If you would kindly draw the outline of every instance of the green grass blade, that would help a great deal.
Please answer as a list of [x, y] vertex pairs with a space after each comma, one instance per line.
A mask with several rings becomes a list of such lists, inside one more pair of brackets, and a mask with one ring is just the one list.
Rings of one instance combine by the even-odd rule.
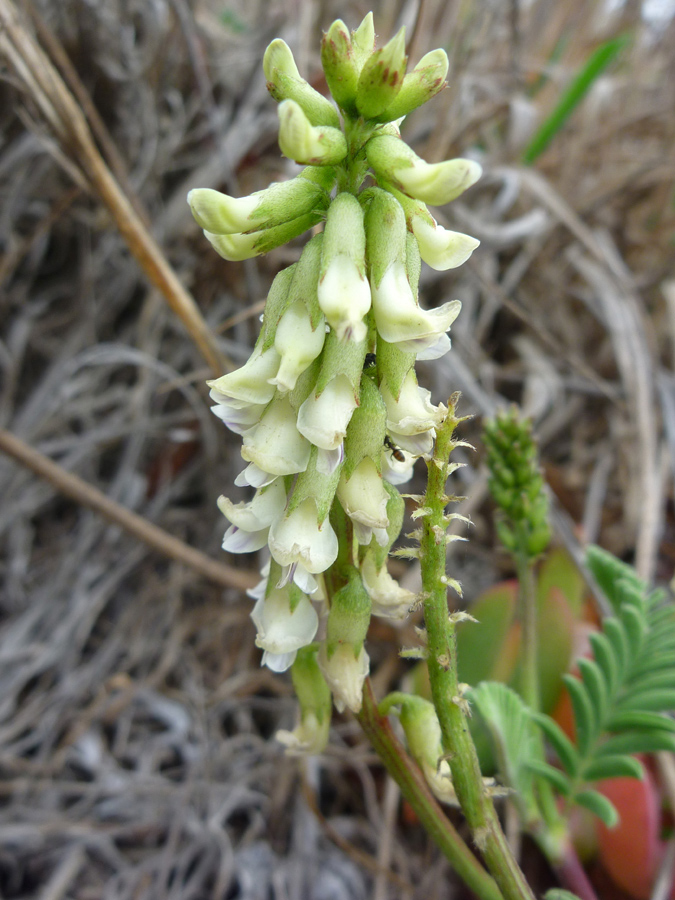
[[545, 150], [573, 112], [583, 99], [593, 84], [607, 67], [619, 54], [630, 40], [626, 34], [603, 43], [594, 51], [563, 93], [558, 103], [550, 115], [543, 123], [524, 153], [522, 160], [525, 165], [531, 165]]

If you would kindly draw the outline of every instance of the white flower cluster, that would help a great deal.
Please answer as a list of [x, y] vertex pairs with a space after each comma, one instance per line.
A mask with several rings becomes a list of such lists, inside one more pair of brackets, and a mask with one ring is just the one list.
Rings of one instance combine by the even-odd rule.
[[[264, 665], [282, 672], [320, 635], [316, 659], [338, 705], [358, 710], [369, 659], [362, 644], [370, 614], [403, 618], [415, 599], [388, 574], [385, 559], [401, 528], [403, 499], [393, 486], [409, 480], [415, 458], [431, 452], [435, 431], [448, 410], [432, 405], [429, 392], [417, 385], [415, 359], [436, 359], [451, 348], [447, 333], [461, 306], [457, 300], [428, 311], [419, 306], [418, 287], [421, 260], [440, 270], [462, 264], [478, 244], [476, 239], [438, 227], [424, 203], [446, 203], [474, 183], [481, 171], [477, 163], [460, 159], [429, 166], [403, 143], [393, 122], [442, 88], [448, 65], [444, 52], [434, 51], [406, 76], [403, 34], [375, 52], [371, 16], [351, 36], [339, 21], [327, 33], [322, 54], [327, 80], [350, 127], [342, 130], [336, 108], [301, 79], [288, 47], [280, 40], [269, 45], [264, 64], [269, 89], [279, 104], [281, 151], [308, 167], [292, 180], [239, 200], [206, 188], [191, 191], [188, 199], [195, 217], [216, 250], [227, 259], [238, 260], [263, 253], [325, 219], [324, 229], [307, 243], [297, 263], [278, 274], [270, 290], [260, 335], [251, 357], [243, 367], [209, 383], [216, 416], [242, 438], [241, 454], [247, 465], [235, 481], [256, 490], [251, 501], [235, 504], [221, 496], [218, 506], [230, 523], [222, 547], [233, 554], [269, 548], [270, 560], [255, 591], [253, 617]], [[377, 184], [358, 192], [369, 167]], [[382, 72], [396, 69], [401, 79], [383, 79]]]

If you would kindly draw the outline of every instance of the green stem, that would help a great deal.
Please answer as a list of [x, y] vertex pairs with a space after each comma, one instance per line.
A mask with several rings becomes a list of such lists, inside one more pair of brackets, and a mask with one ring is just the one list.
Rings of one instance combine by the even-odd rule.
[[440, 723], [444, 750], [447, 754], [456, 793], [477, 845], [481, 850], [489, 869], [506, 900], [534, 900], [534, 896], [508, 845], [491, 798], [485, 789], [458, 682], [455, 625], [448, 613], [446, 567], [446, 532], [448, 521], [444, 512], [446, 503], [445, 486], [450, 469], [449, 456], [454, 446], [452, 435], [458, 420], [454, 415], [454, 404], [452, 400], [448, 417], [438, 431], [434, 456], [428, 463], [428, 485], [425, 499], [420, 557], [423, 581], [425, 621], [428, 639], [428, 665], [432, 697]]
[[537, 604], [533, 563], [525, 554], [517, 554], [515, 558], [519, 588], [517, 614], [521, 627], [519, 674], [519, 693], [527, 705], [535, 712], [540, 711], [540, 695], [538, 673], [538, 651]]
[[400, 789], [402, 794], [412, 807], [424, 828], [469, 888], [482, 900], [502, 900], [502, 895], [496, 883], [485, 870], [449, 821], [431, 792], [426, 780], [414, 761], [410, 758], [394, 733], [386, 716], [382, 716], [378, 711], [369, 678], [364, 685], [362, 709], [357, 717], [362, 728], [385, 767]]
[[[538, 614], [534, 566], [533, 560], [524, 552], [514, 555], [519, 586], [517, 614], [521, 627], [520, 653], [518, 687], [521, 697], [531, 710], [539, 713], [541, 705], [538, 665]], [[559, 860], [561, 849], [569, 843], [566, 821], [558, 810], [553, 789], [549, 782], [539, 778], [537, 791], [539, 806], [543, 819], [536, 822], [524, 823], [545, 854], [554, 866]], [[543, 739], [539, 732], [537, 741], [541, 760], [546, 759]]]

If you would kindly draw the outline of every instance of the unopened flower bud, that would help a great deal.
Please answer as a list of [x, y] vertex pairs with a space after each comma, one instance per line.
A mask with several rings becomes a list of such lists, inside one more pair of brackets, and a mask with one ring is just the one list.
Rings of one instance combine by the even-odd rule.
[[362, 209], [356, 197], [348, 193], [341, 193], [333, 201], [328, 211], [324, 233], [321, 264], [321, 274], [318, 290], [319, 304], [329, 323], [341, 340], [363, 341], [368, 330], [363, 320], [371, 305], [371, 294], [365, 271], [365, 238]]
[[291, 305], [283, 315], [276, 329], [275, 348], [281, 359], [278, 371], [271, 382], [283, 392], [291, 390], [295, 387], [299, 375], [320, 355], [325, 339], [325, 327], [322, 319], [313, 329], [307, 308], [303, 302], [299, 300]]
[[287, 755], [314, 755], [322, 752], [328, 741], [332, 707], [330, 691], [316, 661], [317, 645], [310, 645], [300, 649], [291, 669], [292, 682], [299, 702], [300, 712], [300, 721], [292, 732], [281, 730], [276, 733], [276, 740], [285, 745]]
[[358, 570], [351, 566], [348, 583], [333, 594], [326, 627], [326, 657], [331, 658], [341, 644], [349, 647], [354, 658], [358, 657], [367, 633], [370, 621], [371, 602]]
[[279, 145], [283, 154], [301, 164], [317, 166], [330, 166], [338, 163], [347, 155], [347, 144], [343, 132], [337, 128], [329, 126], [313, 126], [300, 105], [292, 100], [285, 100], [278, 106], [279, 124]]
[[369, 671], [369, 657], [364, 647], [355, 655], [352, 647], [346, 644], [340, 644], [329, 657], [327, 651], [327, 645], [325, 641], [320, 648], [318, 656], [318, 663], [332, 693], [334, 702], [338, 711], [343, 712], [346, 706], [355, 713], [360, 712], [362, 704], [363, 685]]
[[425, 55], [410, 73], [406, 74], [400, 91], [392, 103], [376, 120], [382, 122], [390, 122], [405, 116], [429, 100], [445, 87], [449, 63], [447, 55], [443, 49], [437, 49]]
[[[438, 799], [444, 802], [456, 804], [457, 800], [451, 778], [449, 764], [443, 757], [443, 753], [440, 724], [433, 704], [420, 696], [396, 694], [391, 695], [391, 701], [401, 705], [400, 718], [410, 752], [422, 770], [427, 782]], [[380, 708], [386, 708], [387, 697]]]
[[375, 46], [375, 39], [373, 13], [369, 12], [364, 18], [356, 30], [352, 32], [351, 39], [352, 46], [354, 53], [357, 67], [360, 72], [369, 56], [373, 53]]
[[301, 77], [294, 60], [292, 52], [286, 43], [280, 39], [276, 39], [267, 47], [263, 60], [263, 67], [268, 89], [273, 98], [279, 102], [291, 99], [300, 105], [312, 125], [339, 128], [340, 122], [338, 113], [329, 100], [315, 90]]
[[188, 201], [195, 219], [204, 230], [214, 234], [235, 234], [262, 230], [282, 224], [318, 208], [326, 208], [329, 201], [328, 193], [333, 176], [329, 169], [319, 171], [323, 177], [319, 181], [310, 170], [305, 170], [296, 177], [284, 182], [274, 183], [266, 189], [241, 198], [235, 198], [215, 190], [204, 188], [191, 190], [188, 194]]
[[383, 47], [375, 52], [367, 59], [359, 76], [356, 98], [356, 105], [359, 113], [366, 119], [379, 116], [391, 106], [402, 87], [405, 71], [407, 58], [405, 54], [405, 28], [401, 28], [397, 34]]
[[323, 210], [314, 210], [289, 221], [267, 229], [246, 234], [214, 234], [205, 230], [204, 235], [219, 255], [229, 261], [242, 261], [265, 253], [297, 237], [322, 220]]
[[376, 135], [367, 142], [366, 151], [368, 161], [378, 175], [413, 197], [431, 205], [443, 205], [453, 200], [475, 183], [481, 175], [482, 169], [478, 163], [467, 159], [455, 159], [433, 164], [429, 164], [416, 155], [401, 139], [393, 135]]
[[352, 116], [356, 113], [355, 100], [360, 69], [357, 62], [349, 31], [343, 21], [339, 19], [334, 21], [323, 37], [321, 48], [321, 60], [327, 83], [331, 93], [340, 108]]

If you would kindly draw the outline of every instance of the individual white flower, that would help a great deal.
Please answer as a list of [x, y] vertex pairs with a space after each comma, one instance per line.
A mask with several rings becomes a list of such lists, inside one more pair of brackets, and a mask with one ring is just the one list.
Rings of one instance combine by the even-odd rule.
[[394, 619], [404, 619], [408, 614], [415, 601], [416, 597], [414, 593], [403, 588], [398, 583], [388, 572], [385, 564], [378, 571], [373, 555], [369, 552], [361, 566], [361, 573], [364, 585], [372, 601], [372, 614], [382, 617]]
[[385, 545], [388, 539], [386, 528], [389, 524], [387, 513], [388, 494], [373, 459], [369, 457], [364, 457], [348, 479], [342, 474], [337, 490], [337, 495], [344, 510], [352, 521], [359, 544], [369, 544], [374, 530], [378, 543]]
[[282, 479], [277, 479], [268, 486], [257, 491], [251, 502], [234, 504], [227, 498], [222, 495], [218, 500], [218, 508], [231, 523], [231, 527], [226, 531], [223, 541], [223, 549], [234, 553], [255, 551], [266, 545], [269, 529], [274, 520], [283, 514], [286, 501], [286, 492]]
[[320, 527], [317, 520], [316, 503], [312, 497], [308, 497], [286, 516], [275, 521], [270, 530], [269, 537], [269, 545], [272, 556], [282, 566], [295, 566], [311, 574], [321, 573], [330, 567], [337, 557], [338, 547], [337, 537], [327, 518]]
[[371, 305], [371, 292], [368, 280], [359, 270], [355, 262], [348, 255], [341, 253], [331, 259], [318, 286], [318, 301], [321, 309], [340, 340], [362, 341], [367, 336], [367, 326], [363, 320]]
[[285, 156], [302, 164], [319, 166], [334, 165], [342, 160], [347, 154], [346, 138], [340, 129], [330, 126], [313, 126], [299, 103], [289, 99], [281, 102], [278, 107], [279, 125], [279, 133], [278, 140], [280, 149]]
[[419, 386], [412, 368], [403, 383], [398, 400], [394, 398], [387, 385], [383, 383], [381, 389], [387, 412], [387, 429], [395, 445], [415, 455], [423, 455], [430, 452], [433, 441], [434, 429], [442, 422], [447, 410], [442, 404], [436, 407], [430, 402], [430, 392]]
[[309, 460], [311, 445], [298, 431], [296, 425], [296, 414], [286, 396], [278, 396], [267, 408], [259, 423], [244, 434], [241, 455], [247, 461], [255, 463], [262, 471], [276, 475], [286, 475], [304, 471]]
[[275, 387], [269, 383], [269, 379], [273, 378], [279, 366], [280, 358], [273, 346], [264, 352], [255, 350], [245, 365], [234, 371], [214, 380], [207, 382], [208, 386], [217, 393], [216, 400], [221, 395], [225, 398], [232, 398], [254, 404], [267, 404], [272, 398], [275, 392]]
[[388, 449], [384, 447], [381, 454], [381, 469], [383, 478], [389, 483], [396, 486], [409, 482], [412, 477], [415, 460], [418, 454], [412, 455], [404, 451], [400, 447], [396, 447], [403, 456], [403, 459], [396, 459]]
[[331, 721], [330, 716], [326, 716], [320, 721], [314, 712], [308, 710], [302, 717], [300, 722], [293, 731], [281, 730], [276, 732], [275, 739], [286, 747], [285, 753], [289, 756], [319, 755], [325, 748], [328, 741]]
[[287, 589], [278, 589], [274, 588], [265, 598], [258, 599], [251, 613], [251, 617], [257, 629], [256, 646], [264, 650], [262, 664], [276, 672], [283, 672], [291, 666], [299, 649], [311, 643], [316, 634], [319, 622], [317, 613], [308, 597], [302, 593], [294, 608], [291, 612], [291, 591]]
[[361, 712], [363, 685], [369, 671], [369, 657], [363, 646], [356, 658], [352, 646], [346, 644], [338, 645], [329, 660], [325, 641], [320, 647], [317, 658], [321, 670], [327, 683], [331, 690], [336, 708], [341, 712], [347, 707], [355, 713]]
[[326, 332], [323, 317], [315, 329], [313, 328], [307, 308], [302, 301], [296, 301], [285, 311], [276, 328], [274, 347], [281, 357], [281, 361], [275, 377], [270, 379], [270, 383], [278, 387], [280, 391], [285, 392], [295, 388], [297, 379], [320, 354], [324, 344]]
[[298, 431], [314, 445], [325, 450], [337, 450], [343, 443], [349, 422], [357, 405], [354, 395], [354, 390], [347, 375], [341, 374], [331, 380], [318, 397], [312, 392], [301, 406], [298, 412], [297, 425]]
[[385, 403], [387, 414], [387, 428], [395, 431], [400, 434], [416, 434], [439, 425], [443, 419], [446, 411], [444, 405], [434, 406], [430, 400], [430, 391], [418, 385], [414, 370], [411, 369], [404, 380], [398, 399], [394, 398], [386, 384], [382, 385], [382, 395]]
[[420, 308], [414, 297], [406, 273], [405, 264], [401, 259], [391, 264], [382, 277], [378, 285], [373, 285], [372, 299], [376, 325], [378, 332], [385, 341], [396, 344], [399, 349], [418, 353], [435, 344], [439, 336], [447, 331], [459, 313], [461, 306], [460, 301], [451, 301], [438, 308], [426, 311]]
[[465, 234], [448, 230], [439, 225], [433, 220], [433, 224], [426, 221], [420, 216], [413, 216], [412, 221], [412, 231], [417, 239], [421, 257], [428, 265], [439, 271], [443, 271], [460, 266], [468, 259], [480, 243], [477, 239]]
[[431, 205], [440, 206], [452, 201], [475, 183], [482, 174], [482, 167], [475, 161], [461, 158], [430, 164], [418, 158], [412, 166], [395, 169], [395, 175], [405, 192], [411, 196]]

